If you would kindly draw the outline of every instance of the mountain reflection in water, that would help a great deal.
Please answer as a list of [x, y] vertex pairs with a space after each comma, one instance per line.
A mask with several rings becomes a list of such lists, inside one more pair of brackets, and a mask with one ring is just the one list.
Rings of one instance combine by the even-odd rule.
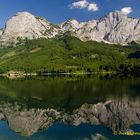
[[[85, 124], [85, 128], [90, 130], [93, 127], [99, 129], [94, 126], [106, 126], [104, 131], [101, 127], [100, 132], [88, 135], [88, 138], [82, 140], [104, 139], [108, 139], [113, 137], [113, 133], [120, 132], [133, 131], [131, 127], [136, 124], [140, 124], [140, 78], [130, 78], [122, 79], [118, 77], [112, 77], [108, 79], [102, 77], [102, 78], [91, 76], [93, 77], [77, 77], [73, 78], [67, 77], [52, 77], [40, 78], [28, 79], [16, 80], [0, 79], [0, 120], [7, 121], [10, 129], [15, 132], [20, 134], [22, 136], [27, 136], [23, 139], [28, 139], [29, 137], [36, 136], [40, 133], [48, 133], [51, 128], [55, 126], [59, 126], [63, 125], [68, 127], [72, 127], [70, 133], [74, 130], [78, 129], [81, 125]], [[82, 136], [87, 131], [83, 131], [80, 135]], [[44, 132], [40, 132], [40, 130], [47, 130]], [[107, 133], [103, 133], [106, 129]], [[105, 135], [110, 132], [110, 135]], [[50, 140], [54, 140], [51, 137]], [[0, 125], [3, 123], [5, 122], [1, 122]], [[56, 131], [55, 129], [52, 131]], [[81, 138], [77, 139], [81, 140]]]

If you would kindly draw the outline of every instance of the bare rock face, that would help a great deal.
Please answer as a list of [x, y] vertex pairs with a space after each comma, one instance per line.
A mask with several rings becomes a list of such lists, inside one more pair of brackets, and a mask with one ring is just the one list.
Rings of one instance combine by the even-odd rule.
[[61, 24], [60, 26], [64, 32], [68, 32], [66, 31], [72, 32], [70, 33], [83, 41], [92, 40], [91, 32], [95, 27], [97, 23], [97, 21], [95, 20], [90, 21], [86, 22], [83, 22], [81, 23], [73, 19], [74, 20], [69, 20]]
[[[129, 42], [135, 41], [139, 41], [140, 39], [140, 20], [138, 19], [136, 19], [130, 18], [118, 11], [114, 12], [112, 12], [107, 15], [99, 20], [93, 20], [85, 23], [79, 24], [81, 23], [75, 24], [71, 24], [71, 22], [66, 22], [66, 24], [62, 24], [63, 29], [73, 32], [74, 35], [83, 41], [92, 41], [105, 42], [117, 44], [126, 44]], [[70, 30], [73, 29], [74, 27], [74, 30]]]
[[83, 27], [83, 25], [85, 25], [84, 21], [83, 23], [81, 23], [74, 19], [71, 19], [61, 24], [60, 25], [61, 28], [64, 32], [69, 31], [74, 33], [75, 32], [79, 29]]
[[0, 38], [2, 36], [3, 30], [4, 29], [0, 29]]
[[124, 44], [128, 42], [135, 41], [136, 41], [140, 40], [140, 20], [131, 18], [128, 18], [125, 14], [124, 16], [121, 12], [118, 12], [114, 13], [110, 13], [107, 18], [109, 23], [110, 20], [110, 23], [108, 24], [107, 25], [111, 27], [109, 33], [108, 31], [105, 37], [104, 35], [104, 40], [106, 40], [113, 43], [124, 43]]
[[22, 12], [18, 13], [10, 19], [8, 21], [4, 30], [4, 31], [0, 30], [0, 40], [1, 44], [4, 43], [14, 43], [18, 42], [18, 38], [22, 39], [29, 38], [27, 39], [46, 38], [52, 38], [56, 36], [57, 35], [61, 35], [66, 32], [70, 32], [72, 36], [74, 36], [78, 38], [83, 41], [90, 41], [105, 42], [115, 44], [126, 44], [133, 41], [139, 42], [140, 40], [140, 20], [138, 19], [130, 18], [125, 15], [119, 11], [115, 11], [117, 12], [112, 12], [108, 14], [102, 18], [98, 20], [93, 20], [86, 22], [81, 22], [81, 23], [74, 19], [69, 20], [62, 23], [58, 25], [55, 25], [49, 22], [43, 18], [37, 17], [27, 12]]
[[24, 38], [32, 39], [44, 37], [45, 38], [51, 38], [55, 36], [58, 32], [58, 29], [57, 29], [50, 23], [44, 19], [39, 17], [36, 17], [31, 14], [27, 12], [20, 12], [18, 13], [10, 19], [8, 21], [6, 24], [6, 26], [3, 35], [1, 37], [1, 42], [10, 42], [17, 41], [17, 38], [26, 39]]

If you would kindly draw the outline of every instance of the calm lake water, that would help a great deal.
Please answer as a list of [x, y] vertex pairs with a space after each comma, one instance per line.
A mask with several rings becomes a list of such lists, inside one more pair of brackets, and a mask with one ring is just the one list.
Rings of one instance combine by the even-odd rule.
[[125, 78], [113, 76], [85, 76], [75, 77], [55, 76], [53, 77], [38, 77], [14, 80], [11, 80], [3, 78], [0, 79], [0, 140], [61, 140], [121, 140], [129, 139], [140, 140], [140, 78]]

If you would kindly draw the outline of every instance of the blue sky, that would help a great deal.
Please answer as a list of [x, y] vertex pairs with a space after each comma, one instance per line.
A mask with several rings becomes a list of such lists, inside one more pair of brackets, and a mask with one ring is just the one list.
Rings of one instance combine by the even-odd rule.
[[54, 23], [59, 23], [71, 18], [74, 18], [80, 21], [87, 21], [91, 19], [98, 19], [106, 14], [106, 13], [117, 10], [121, 10], [123, 8], [127, 8], [123, 11], [130, 15], [128, 16], [140, 18], [140, 0], [0, 0], [0, 27], [3, 27], [8, 18], [9, 18], [17, 13], [17, 12], [22, 11], [27, 11], [32, 13], [32, 14], [45, 17], [48, 20]]

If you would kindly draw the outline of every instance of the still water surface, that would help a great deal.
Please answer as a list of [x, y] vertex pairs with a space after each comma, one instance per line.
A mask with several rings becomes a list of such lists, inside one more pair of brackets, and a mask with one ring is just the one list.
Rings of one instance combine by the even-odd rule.
[[61, 140], [99, 140], [105, 139], [114, 140], [125, 139], [136, 140], [140, 139], [140, 136], [127, 136], [113, 135], [121, 132], [125, 133], [129, 131], [131, 135], [136, 132], [140, 132], [140, 78], [131, 78], [133, 77], [125, 78], [119, 77], [97, 76], [82, 76], [80, 77], [40, 77], [21, 79], [16, 80], [0, 79], [0, 140], [13, 140], [17, 139], [22, 140]]

